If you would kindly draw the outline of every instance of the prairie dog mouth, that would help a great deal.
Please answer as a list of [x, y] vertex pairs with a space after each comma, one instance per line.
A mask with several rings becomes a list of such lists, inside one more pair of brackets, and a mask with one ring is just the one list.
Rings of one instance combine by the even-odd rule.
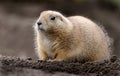
[[43, 25], [39, 25], [38, 28], [38, 30], [44, 31]]

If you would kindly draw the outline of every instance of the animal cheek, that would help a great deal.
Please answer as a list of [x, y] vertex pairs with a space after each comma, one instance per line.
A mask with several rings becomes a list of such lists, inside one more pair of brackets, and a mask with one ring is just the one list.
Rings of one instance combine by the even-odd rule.
[[60, 21], [57, 21], [56, 25], [59, 27], [60, 27], [64, 24]]

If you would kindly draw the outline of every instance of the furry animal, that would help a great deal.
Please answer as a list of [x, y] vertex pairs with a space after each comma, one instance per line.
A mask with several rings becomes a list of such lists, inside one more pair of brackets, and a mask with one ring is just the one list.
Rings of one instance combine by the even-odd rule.
[[54, 11], [48, 10], [50, 11], [43, 11], [40, 15], [39, 19], [36, 22], [34, 26], [35, 28], [35, 34], [36, 32], [35, 39], [36, 45], [35, 45], [37, 49], [37, 53], [40, 59], [43, 60], [48, 60], [50, 59], [54, 61], [61, 61], [72, 60], [76, 59], [82, 61], [93, 61], [108, 60], [110, 57], [110, 47], [109, 49], [110, 44], [110, 40], [108, 36], [103, 32], [102, 28], [99, 27], [99, 26], [89, 19], [81, 16], [74, 16], [66, 17], [64, 16], [60, 13], [56, 11]]

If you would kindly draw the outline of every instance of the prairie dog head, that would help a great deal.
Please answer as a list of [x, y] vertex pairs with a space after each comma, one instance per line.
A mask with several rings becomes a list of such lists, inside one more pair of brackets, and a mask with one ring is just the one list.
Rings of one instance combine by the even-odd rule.
[[38, 28], [36, 29], [42, 32], [56, 32], [57, 30], [57, 32], [61, 30], [64, 31], [62, 30], [66, 31], [70, 31], [72, 29], [72, 25], [70, 21], [61, 14], [59, 12], [53, 11], [43, 11], [40, 15], [39, 19], [37, 21], [35, 26]]

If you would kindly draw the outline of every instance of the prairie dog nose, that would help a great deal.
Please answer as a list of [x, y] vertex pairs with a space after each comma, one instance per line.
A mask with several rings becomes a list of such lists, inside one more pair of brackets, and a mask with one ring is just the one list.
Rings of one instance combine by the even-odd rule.
[[38, 27], [39, 26], [43, 24], [40, 22], [37, 23]]
[[43, 32], [44, 29], [41, 22], [39, 22], [37, 23], [38, 27], [38, 30], [42, 30]]

